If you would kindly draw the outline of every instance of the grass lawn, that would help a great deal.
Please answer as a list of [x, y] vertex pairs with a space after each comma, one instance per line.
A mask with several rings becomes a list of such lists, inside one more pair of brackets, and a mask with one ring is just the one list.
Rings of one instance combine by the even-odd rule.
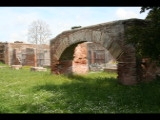
[[119, 84], [116, 78], [117, 74], [113, 73], [105, 73], [101, 72], [97, 73], [90, 73], [86, 75], [81, 76], [81, 75], [70, 76], [60, 75], [54, 75], [50, 74], [50, 71], [44, 72], [30, 72], [29, 67], [25, 67], [20, 70], [13, 70], [8, 67], [3, 67], [5, 68], [0, 68], [0, 113], [160, 113], [160, 80], [156, 80], [152, 82], [140, 84], [132, 86], [126, 86]]

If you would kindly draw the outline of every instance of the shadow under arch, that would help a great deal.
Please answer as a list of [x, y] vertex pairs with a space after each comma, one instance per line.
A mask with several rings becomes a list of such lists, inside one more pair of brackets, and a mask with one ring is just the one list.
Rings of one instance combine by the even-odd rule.
[[[75, 66], [74, 60], [75, 62], [75, 57], [74, 53], [75, 55], [75, 50], [79, 44], [80, 45], [81, 43], [85, 43], [87, 41], [80, 41], [82, 42], [75, 43], [66, 48], [62, 53], [59, 59], [58, 63], [56, 67], [57, 69], [54, 71], [58, 74], [71, 74], [75, 73], [79, 74], [74, 70], [77, 69], [78, 65], [77, 63]], [[86, 66], [84, 65], [84, 67], [88, 67]], [[82, 66], [83, 65], [79, 66], [82, 67]]]
[[116, 69], [116, 64], [113, 65], [113, 62], [117, 60], [114, 58], [113, 57], [108, 50], [105, 49], [101, 44], [90, 42], [83, 41], [81, 42], [75, 43], [66, 48], [61, 55], [59, 59], [59, 63], [57, 65], [57, 74], [85, 74], [89, 72], [92, 72], [101, 71], [105, 69], [103, 68], [110, 67], [110, 69]]

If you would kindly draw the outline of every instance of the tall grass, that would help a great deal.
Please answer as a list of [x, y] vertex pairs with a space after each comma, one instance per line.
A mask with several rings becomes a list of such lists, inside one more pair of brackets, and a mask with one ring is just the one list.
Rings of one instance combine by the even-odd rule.
[[67, 75], [69, 76], [61, 75], [54, 75], [50, 74], [50, 71], [44, 72], [31, 72], [28, 68], [24, 68], [20, 70], [13, 70], [8, 67], [0, 68], [0, 113], [160, 113], [160, 80], [156, 80], [152, 82], [140, 84], [132, 86], [126, 86], [119, 84], [116, 78], [117, 75], [114, 73], [102, 73], [104, 72], [96, 73], [90, 73], [86, 75]]

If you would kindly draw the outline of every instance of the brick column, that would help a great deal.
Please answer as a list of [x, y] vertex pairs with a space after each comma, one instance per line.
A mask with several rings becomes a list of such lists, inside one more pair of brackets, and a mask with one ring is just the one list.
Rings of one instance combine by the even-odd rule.
[[136, 64], [135, 49], [133, 47], [129, 46], [127, 46], [125, 50], [123, 51], [125, 51], [120, 57], [118, 63], [118, 80], [121, 84], [128, 85], [133, 85], [137, 83], [137, 79]]
[[33, 48], [34, 52], [34, 66], [37, 67], [37, 49], [35, 48]]

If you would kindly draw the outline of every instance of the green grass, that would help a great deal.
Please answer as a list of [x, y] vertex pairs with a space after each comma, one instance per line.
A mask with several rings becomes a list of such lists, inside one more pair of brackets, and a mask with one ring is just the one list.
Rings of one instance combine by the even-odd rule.
[[8, 67], [0, 68], [0, 113], [160, 113], [160, 80], [156, 80], [152, 82], [140, 84], [132, 86], [126, 86], [119, 84], [116, 78], [117, 75], [113, 73], [109, 73], [107, 74], [102, 72], [96, 73], [90, 73], [86, 75], [67, 75], [69, 76], [61, 75], [54, 75], [50, 74], [50, 71], [44, 72], [31, 72], [28, 68], [25, 67], [20, 70], [13, 70]]

